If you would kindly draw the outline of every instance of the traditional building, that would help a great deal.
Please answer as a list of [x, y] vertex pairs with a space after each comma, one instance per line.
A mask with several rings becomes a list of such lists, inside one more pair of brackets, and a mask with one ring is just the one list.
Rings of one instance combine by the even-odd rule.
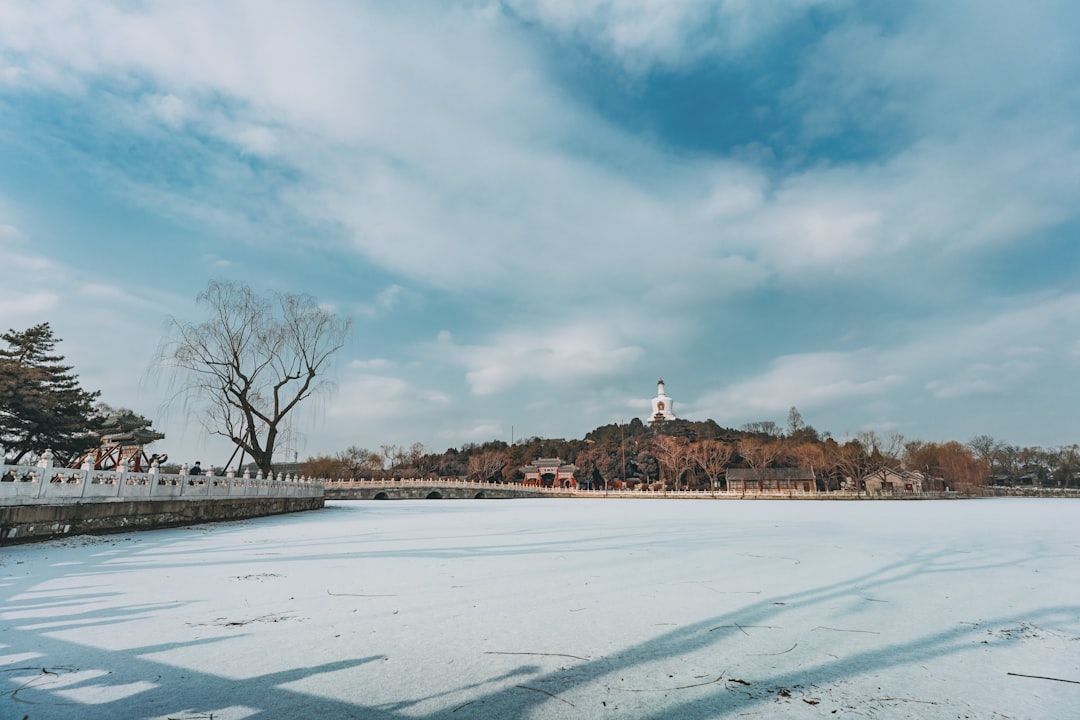
[[649, 424], [659, 421], [675, 420], [676, 417], [673, 411], [674, 406], [674, 402], [670, 397], [666, 395], [664, 382], [661, 377], [658, 381], [657, 395], [652, 401], [652, 412], [648, 420]]
[[561, 458], [540, 458], [520, 468], [524, 476], [523, 485], [550, 487], [575, 487], [577, 483], [575, 475], [578, 469], [575, 465], [564, 463]]
[[156, 460], [163, 466], [168, 456], [153, 455], [147, 458], [144, 450], [145, 446], [165, 437], [162, 433], [155, 431], [152, 427], [152, 422], [134, 413], [127, 413], [120, 415], [111, 415], [105, 418], [94, 432], [100, 439], [99, 447], [89, 450], [74, 460], [70, 467], [79, 468], [89, 463], [94, 470], [113, 470], [123, 465], [136, 472], [145, 472]]
[[872, 495], [887, 495], [907, 493], [923, 493], [925, 476], [922, 472], [898, 471], [890, 469], [884, 469], [863, 477], [861, 481], [862, 489]]
[[728, 492], [738, 492], [744, 494], [788, 492], [807, 493], [816, 492], [816, 483], [813, 471], [809, 468], [729, 468], [726, 472]]

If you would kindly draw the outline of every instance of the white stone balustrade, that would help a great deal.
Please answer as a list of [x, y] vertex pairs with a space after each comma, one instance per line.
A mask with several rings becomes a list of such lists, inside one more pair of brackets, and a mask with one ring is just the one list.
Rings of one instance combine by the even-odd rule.
[[130, 472], [123, 465], [115, 470], [96, 470], [85, 464], [79, 469], [53, 467], [52, 453], [47, 451], [35, 465], [0, 465], [0, 505], [49, 504], [63, 504], [161, 499], [263, 497], [318, 497], [324, 495], [324, 480], [320, 478], [273, 476], [264, 480], [260, 471], [254, 479], [246, 469], [240, 478], [232, 467], [222, 477], [208, 473], [196, 476], [186, 474], [187, 466], [181, 466], [182, 474], [162, 474], [155, 463], [148, 471]]

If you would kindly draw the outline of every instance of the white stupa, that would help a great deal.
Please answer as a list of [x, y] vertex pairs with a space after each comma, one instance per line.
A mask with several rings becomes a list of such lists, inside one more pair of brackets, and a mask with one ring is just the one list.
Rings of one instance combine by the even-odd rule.
[[652, 412], [648, 421], [651, 425], [655, 421], [674, 420], [677, 418], [673, 412], [674, 402], [665, 392], [664, 380], [661, 377], [658, 381], [657, 395], [652, 401]]

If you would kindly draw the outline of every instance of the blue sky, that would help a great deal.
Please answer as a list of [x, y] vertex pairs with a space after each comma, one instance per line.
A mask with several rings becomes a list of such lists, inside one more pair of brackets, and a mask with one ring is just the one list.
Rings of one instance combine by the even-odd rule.
[[167, 316], [200, 320], [194, 298], [211, 278], [244, 280], [258, 290], [305, 292], [355, 319], [355, 330], [336, 367], [337, 390], [306, 409], [289, 449], [302, 456], [360, 446], [422, 442], [433, 450], [513, 436], [578, 437], [598, 425], [644, 416], [661, 374], [681, 416], [735, 426], [764, 419], [784, 423], [793, 404], [809, 423], [842, 439], [868, 429], [927, 440], [962, 440], [984, 433], [1020, 445], [1076, 443], [1080, 352], [1080, 50], [1073, 36], [1080, 19], [1075, 3], [795, 1], [789, 3], [520, 0], [497, 2], [10, 2], [0, 4], [0, 256], [8, 285], [0, 300], [0, 327], [20, 329], [49, 320], [85, 386], [154, 418], [173, 456], [222, 463], [230, 453], [179, 411], [160, 408], [167, 391], [147, 374]]

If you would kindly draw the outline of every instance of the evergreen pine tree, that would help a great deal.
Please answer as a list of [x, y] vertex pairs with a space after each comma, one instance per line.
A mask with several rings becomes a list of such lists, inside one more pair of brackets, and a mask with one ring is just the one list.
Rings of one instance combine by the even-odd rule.
[[22, 332], [11, 330], [0, 336], [8, 345], [8, 349], [0, 349], [0, 444], [11, 456], [10, 461], [17, 464], [28, 454], [51, 449], [62, 464], [97, 444], [98, 438], [90, 429], [97, 420], [93, 404], [100, 393], [84, 391], [62, 356], [53, 354], [57, 342], [48, 323], [42, 323]]

